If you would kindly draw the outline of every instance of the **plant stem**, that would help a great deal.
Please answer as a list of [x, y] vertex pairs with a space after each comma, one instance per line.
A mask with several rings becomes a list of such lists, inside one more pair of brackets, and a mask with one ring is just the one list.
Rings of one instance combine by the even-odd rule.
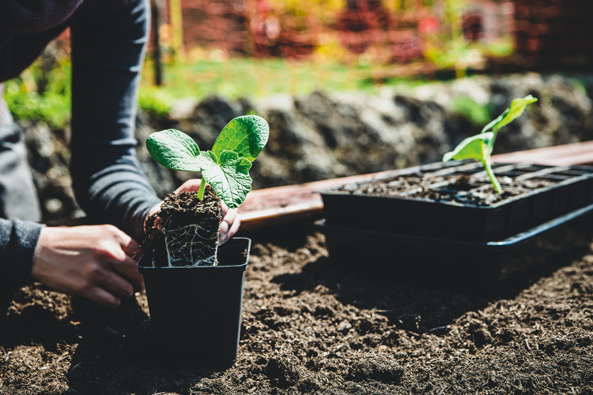
[[493, 172], [492, 168], [490, 164], [489, 160], [483, 160], [482, 163], [489, 177], [491, 182], [493, 185], [496, 192], [500, 194], [502, 193], [502, 189], [500, 184]]
[[204, 199], [203, 198], [206, 183], [204, 179], [202, 178], [198, 192], [197, 197], [200, 200]]

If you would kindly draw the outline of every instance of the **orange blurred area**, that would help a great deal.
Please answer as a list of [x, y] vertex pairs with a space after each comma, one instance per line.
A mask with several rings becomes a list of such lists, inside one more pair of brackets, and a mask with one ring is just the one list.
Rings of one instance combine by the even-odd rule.
[[[585, 69], [593, 65], [593, 55], [587, 40], [593, 36], [593, 25], [588, 22], [593, 10], [593, 2], [586, 0], [372, 0], [181, 0], [178, 12], [173, 5], [180, 0], [154, 0], [153, 12], [161, 11], [158, 41], [165, 49], [183, 51], [196, 47], [220, 49], [227, 53], [255, 57], [280, 57], [292, 59], [304, 59], [320, 55], [346, 62], [357, 55], [368, 54], [374, 62], [404, 64], [421, 61], [433, 62], [437, 69], [468, 69], [481, 70], [494, 67], [494, 71], [515, 71], [521, 68], [532, 70], [563, 69]], [[179, 30], [178, 34], [181, 48], [175, 48], [175, 29]], [[178, 23], [171, 19], [172, 11], [180, 13]]]

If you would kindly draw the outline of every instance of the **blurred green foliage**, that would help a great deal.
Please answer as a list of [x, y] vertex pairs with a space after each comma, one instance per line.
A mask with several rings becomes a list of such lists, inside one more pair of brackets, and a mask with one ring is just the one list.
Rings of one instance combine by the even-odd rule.
[[165, 118], [168, 114], [172, 106], [174, 99], [167, 91], [153, 86], [144, 86], [139, 90], [138, 101], [138, 106], [150, 115], [159, 119]]
[[491, 120], [493, 109], [491, 105], [481, 105], [475, 102], [474, 100], [467, 96], [459, 96], [454, 99], [450, 109], [457, 115], [465, 118], [474, 125], [478, 126], [482, 126], [486, 124]]
[[[161, 118], [166, 116], [175, 100], [186, 98], [200, 99], [215, 94], [230, 98], [246, 97], [256, 99], [282, 93], [297, 95], [310, 93], [317, 89], [329, 92], [359, 90], [377, 94], [382, 86], [413, 85], [421, 83], [405, 79], [391, 78], [378, 85], [373, 75], [389, 71], [389, 65], [380, 65], [361, 60], [351, 65], [335, 62], [323, 61], [293, 62], [277, 58], [262, 59], [240, 58], [221, 59], [215, 50], [190, 61], [166, 64], [164, 86], [159, 88], [153, 85], [152, 63], [148, 59], [145, 65], [138, 100], [139, 107], [154, 117]], [[68, 57], [57, 61], [52, 69], [42, 75], [40, 62], [35, 63], [17, 78], [6, 82], [5, 99], [15, 117], [22, 120], [37, 120], [48, 123], [52, 128], [60, 129], [66, 126], [70, 118], [71, 98], [70, 94], [71, 74], [71, 66]], [[43, 93], [39, 89], [43, 80], [45, 85]]]
[[4, 97], [11, 112], [19, 119], [26, 120], [40, 120], [48, 123], [51, 127], [59, 129], [65, 127], [70, 117], [70, 108], [71, 98], [70, 94], [71, 78], [71, 66], [69, 57], [60, 57], [49, 71], [44, 71], [40, 61], [36, 62], [17, 78], [6, 82], [6, 88]]
[[70, 98], [69, 94], [61, 94], [53, 92], [47, 92], [43, 95], [40, 95], [36, 92], [29, 93], [24, 90], [20, 89], [18, 85], [10, 82], [7, 87], [5, 97], [8, 107], [17, 119], [26, 120], [38, 120], [48, 123], [52, 128], [63, 129], [69, 120], [70, 116]]
[[[199, 99], [209, 95], [216, 94], [230, 98], [244, 97], [257, 99], [279, 93], [298, 94], [307, 94], [317, 89], [328, 91], [362, 90], [376, 93], [380, 87], [374, 81], [374, 74], [388, 71], [391, 66], [374, 64], [370, 62], [359, 62], [349, 65], [333, 61], [308, 61], [294, 62], [279, 58], [255, 59], [238, 57], [218, 59], [219, 53], [215, 49], [210, 55], [204, 53], [196, 59], [166, 65], [163, 86], [160, 90], [168, 97], [176, 99], [190, 97]], [[149, 58], [144, 67], [142, 90], [149, 89], [153, 81], [152, 64]], [[386, 82], [387, 85], [401, 83], [400, 79]]]
[[[295, 62], [279, 58], [256, 59], [243, 57], [227, 58], [223, 52], [218, 50], [200, 50], [199, 55], [188, 56], [186, 62], [165, 63], [164, 86], [159, 88], [153, 85], [152, 63], [148, 58], [145, 64], [138, 99], [139, 107], [157, 119], [166, 117], [175, 101], [184, 98], [199, 100], [210, 95], [217, 94], [227, 98], [243, 98], [258, 99], [281, 93], [296, 95], [304, 95], [316, 90], [335, 92], [355, 90], [377, 95], [383, 87], [403, 86], [412, 87], [430, 83], [422, 78], [376, 78], [382, 75], [393, 75], [392, 65], [384, 65], [373, 62], [363, 55], [349, 64], [325, 59]], [[54, 129], [65, 128], [70, 118], [71, 98], [70, 94], [71, 70], [70, 60], [66, 57], [57, 61], [49, 71], [43, 74], [40, 62], [35, 63], [18, 77], [6, 83], [5, 98], [10, 109], [18, 120], [37, 120], [48, 123]], [[491, 116], [489, 106], [482, 106], [467, 97], [458, 97], [452, 104], [452, 110], [477, 125], [483, 125]], [[42, 84], [46, 89], [40, 92]]]

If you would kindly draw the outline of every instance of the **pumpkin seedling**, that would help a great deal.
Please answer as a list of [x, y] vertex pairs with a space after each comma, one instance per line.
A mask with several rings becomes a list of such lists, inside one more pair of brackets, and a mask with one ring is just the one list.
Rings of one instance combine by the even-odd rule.
[[269, 134], [269, 128], [267, 123], [263, 118], [252, 115], [236, 117], [228, 123], [217, 138], [211, 151], [201, 151], [193, 139], [179, 130], [171, 129], [154, 133], [149, 136], [146, 143], [147, 148], [152, 157], [159, 163], [169, 169], [192, 172], [202, 171], [202, 181], [197, 195], [197, 199], [202, 199], [206, 183], [210, 184], [220, 199], [226, 203], [229, 208], [233, 209], [237, 208], [245, 201], [247, 193], [251, 190], [252, 180], [248, 173], [252, 164], [267, 142]]
[[501, 186], [493, 172], [490, 162], [490, 157], [492, 153], [497, 134], [500, 129], [522, 115], [527, 105], [538, 101], [531, 94], [523, 98], [518, 98], [513, 100], [510, 107], [499, 116], [483, 128], [480, 134], [465, 139], [452, 151], [445, 154], [443, 158], [443, 163], [453, 159], [474, 159], [480, 161], [489, 177], [492, 184], [497, 193], [502, 193]]

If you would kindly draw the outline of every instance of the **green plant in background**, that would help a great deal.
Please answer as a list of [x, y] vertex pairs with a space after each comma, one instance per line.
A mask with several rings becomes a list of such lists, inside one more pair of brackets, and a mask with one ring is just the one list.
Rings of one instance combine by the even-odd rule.
[[193, 172], [202, 171], [202, 181], [197, 195], [198, 199], [202, 200], [206, 183], [210, 184], [220, 199], [224, 201], [230, 209], [238, 208], [245, 200], [247, 194], [251, 189], [252, 180], [248, 173], [252, 162], [259, 154], [267, 142], [269, 134], [269, 128], [267, 122], [261, 117], [251, 115], [234, 118], [221, 132], [214, 144], [212, 151], [201, 152], [198, 146], [193, 139], [183, 132], [172, 129], [154, 133], [149, 136], [146, 143], [148, 151], [157, 162], [170, 169]]
[[48, 92], [41, 96], [35, 92], [28, 93], [27, 91], [21, 89], [17, 83], [9, 82], [6, 87], [5, 99], [10, 110], [15, 115], [17, 119], [36, 121], [42, 121], [46, 123], [51, 127], [55, 129], [61, 129], [65, 128], [70, 118], [70, 94], [65, 95], [53, 92]]
[[174, 99], [169, 92], [158, 87], [150, 86], [144, 86], [139, 90], [138, 99], [138, 106], [150, 115], [160, 119], [165, 118], [170, 112]]
[[71, 65], [68, 56], [58, 56], [48, 71], [41, 61], [37, 61], [18, 77], [5, 83], [6, 87], [4, 98], [10, 110], [18, 119], [27, 120], [44, 121], [54, 129], [63, 129], [67, 124], [70, 118], [71, 98], [70, 94], [71, 78]]
[[497, 134], [499, 130], [520, 116], [524, 111], [527, 105], [538, 101], [533, 96], [529, 95], [523, 98], [518, 98], [513, 100], [510, 107], [506, 110], [498, 117], [483, 128], [480, 134], [465, 139], [452, 151], [445, 154], [443, 158], [443, 163], [453, 159], [474, 159], [480, 161], [484, 167], [497, 193], [502, 193], [502, 188], [493, 172], [490, 162], [490, 157], [492, 153]]
[[474, 100], [467, 96], [457, 96], [453, 101], [451, 108], [452, 112], [465, 118], [473, 124], [476, 125], [482, 125], [488, 122], [491, 117], [492, 106], [488, 105], [484, 106], [477, 103]]

